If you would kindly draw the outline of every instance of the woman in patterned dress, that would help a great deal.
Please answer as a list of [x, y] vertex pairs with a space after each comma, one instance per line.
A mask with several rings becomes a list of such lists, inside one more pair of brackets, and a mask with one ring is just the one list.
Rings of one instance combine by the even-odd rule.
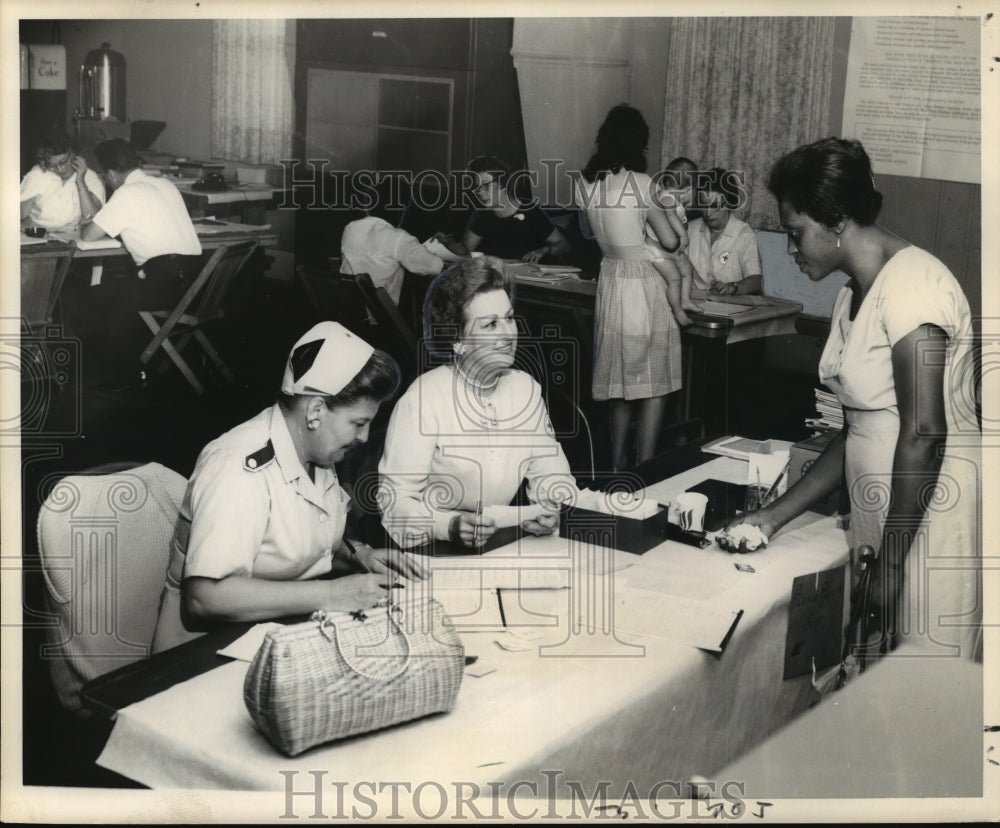
[[[597, 148], [576, 184], [575, 197], [599, 243], [603, 256], [598, 283], [595, 313], [595, 351], [592, 393], [595, 400], [609, 400], [613, 464], [616, 471], [654, 456], [668, 394], [681, 388], [681, 353], [679, 329], [670, 308], [664, 282], [645, 255], [645, 226], [648, 221], [666, 252], [680, 250], [681, 242], [669, 223], [666, 207], [658, 198], [653, 178], [645, 174], [649, 129], [640, 111], [621, 103], [609, 112], [597, 135]], [[637, 413], [635, 454], [630, 456], [628, 441], [629, 429]]]

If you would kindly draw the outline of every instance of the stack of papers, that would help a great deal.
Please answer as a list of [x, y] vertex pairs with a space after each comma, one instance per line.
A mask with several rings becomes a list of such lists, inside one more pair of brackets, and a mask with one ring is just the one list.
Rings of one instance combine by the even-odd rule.
[[544, 265], [522, 263], [507, 263], [505, 268], [519, 281], [551, 285], [578, 281], [580, 269], [572, 266]]
[[822, 430], [842, 430], [844, 423], [843, 406], [834, 394], [821, 388], [816, 388], [815, 393], [818, 418], [805, 420], [807, 426]]

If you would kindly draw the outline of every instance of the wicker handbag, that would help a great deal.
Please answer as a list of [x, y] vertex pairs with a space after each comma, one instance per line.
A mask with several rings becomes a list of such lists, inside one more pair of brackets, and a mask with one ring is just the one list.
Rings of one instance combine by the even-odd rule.
[[464, 672], [464, 648], [442, 607], [435, 599], [423, 599], [409, 604], [352, 612], [316, 612], [309, 621], [269, 632], [251, 664], [244, 683], [244, 699], [254, 723], [275, 747], [288, 756], [295, 756], [313, 746], [349, 736], [365, 733], [434, 713], [452, 710]]

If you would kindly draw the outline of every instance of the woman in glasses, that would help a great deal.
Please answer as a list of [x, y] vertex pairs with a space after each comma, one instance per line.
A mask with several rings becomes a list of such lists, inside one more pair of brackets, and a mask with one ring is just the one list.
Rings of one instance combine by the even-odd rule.
[[557, 530], [560, 503], [576, 495], [577, 487], [552, 426], [541, 387], [532, 376], [514, 367], [518, 336], [511, 299], [512, 281], [501, 261], [489, 256], [461, 261], [437, 278], [429, 291], [424, 310], [425, 341], [431, 351], [449, 361], [422, 374], [401, 397], [391, 416], [380, 466], [379, 500], [385, 529], [396, 544], [408, 548], [449, 540], [469, 547], [482, 547], [498, 528], [495, 507], [508, 507], [526, 480], [526, 496], [534, 506], [515, 510], [514, 519], [527, 534], [543, 535]]
[[75, 151], [70, 138], [64, 134], [53, 134], [44, 139], [36, 149], [37, 164], [22, 178], [20, 193], [22, 224], [50, 229], [78, 227], [82, 220], [91, 218], [104, 204], [106, 197], [105, 187], [100, 178]]
[[463, 241], [469, 252], [477, 250], [502, 259], [538, 262], [545, 258], [564, 256], [570, 252], [570, 244], [537, 203], [523, 204], [515, 195], [510, 168], [505, 162], [492, 156], [478, 156], [469, 163], [468, 170], [475, 177], [474, 192], [481, 206], [473, 215]]

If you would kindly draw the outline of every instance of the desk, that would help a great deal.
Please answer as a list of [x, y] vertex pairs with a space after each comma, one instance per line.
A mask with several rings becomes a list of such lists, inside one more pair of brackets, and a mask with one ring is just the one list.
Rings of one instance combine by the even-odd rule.
[[[570, 794], [575, 783], [591, 798], [597, 785], [607, 779], [609, 798], [631, 786], [640, 796], [683, 797], [684, 783], [693, 774], [714, 773], [806, 709], [813, 694], [808, 676], [782, 681], [786, 618], [792, 579], [797, 575], [844, 565], [848, 556], [844, 537], [832, 518], [806, 514], [753, 559], [756, 573], [736, 571], [734, 558], [714, 545], [702, 550], [666, 541], [643, 556], [614, 553], [614, 572], [601, 581], [600, 588], [623, 589], [636, 584], [673, 584], [676, 593], [739, 605], [745, 612], [721, 657], [653, 635], [615, 633], [602, 626], [568, 626], [569, 605], [587, 590], [520, 589], [507, 614], [508, 633], [472, 632], [458, 624], [467, 653], [497, 670], [477, 679], [467, 671], [453, 712], [317, 748], [292, 759], [281, 756], [255, 731], [241, 696], [247, 663], [231, 662], [191, 677], [189, 669], [175, 676], [178, 684], [119, 710], [111, 737], [97, 763], [154, 788], [182, 787], [271, 791], [283, 813], [286, 778], [280, 772], [295, 772], [295, 789], [310, 787], [313, 771], [344, 783], [349, 807], [354, 785], [366, 781], [445, 785], [446, 796], [456, 795], [454, 785], [499, 786], [502, 797], [517, 783], [538, 796]], [[586, 557], [556, 536], [530, 539], [467, 561], [477, 569], [479, 560], [509, 573], [511, 563], [520, 569], [560, 566], [568, 572]], [[648, 488], [650, 496], [664, 498], [708, 477], [745, 482], [746, 464], [729, 458], [716, 458]], [[88, 704], [109, 708], [142, 694], [129, 693], [143, 678], [136, 670], [129, 680], [99, 679], [84, 689]], [[494, 642], [509, 635], [514, 623], [536, 624], [551, 646], [509, 653]], [[151, 672], [166, 678], [161, 656], [150, 660]], [[184, 653], [172, 655], [175, 663], [185, 663]]]
[[[230, 244], [252, 238], [257, 239], [262, 247], [268, 247], [277, 244], [279, 233], [268, 228], [263, 230], [202, 234], [198, 234], [203, 250], [214, 250], [223, 245]], [[21, 258], [26, 259], [42, 256], [50, 255], [54, 252], [64, 252], [73, 242], [50, 240], [43, 244], [21, 245]], [[124, 246], [111, 248], [89, 249], [75, 249], [73, 259], [112, 259], [130, 257]]]
[[[269, 229], [257, 231], [215, 232], [198, 235], [204, 252], [214, 250], [221, 246], [253, 238], [257, 240], [262, 248], [277, 245], [279, 232]], [[112, 248], [86, 249], [75, 248], [72, 260], [88, 260], [92, 266], [90, 280], [92, 285], [99, 284], [104, 263], [125, 260], [131, 263], [131, 256], [123, 245]], [[21, 245], [21, 260], [45, 257], [64, 252], [72, 246], [72, 241], [49, 240], [43, 244]]]
[[239, 209], [242, 222], [248, 224], [264, 224], [266, 207], [271, 201], [284, 192], [283, 188], [251, 183], [231, 186], [226, 191], [210, 192], [195, 190], [190, 183], [178, 183], [177, 186], [192, 217], [200, 217], [210, 213], [214, 214], [227, 209]]

